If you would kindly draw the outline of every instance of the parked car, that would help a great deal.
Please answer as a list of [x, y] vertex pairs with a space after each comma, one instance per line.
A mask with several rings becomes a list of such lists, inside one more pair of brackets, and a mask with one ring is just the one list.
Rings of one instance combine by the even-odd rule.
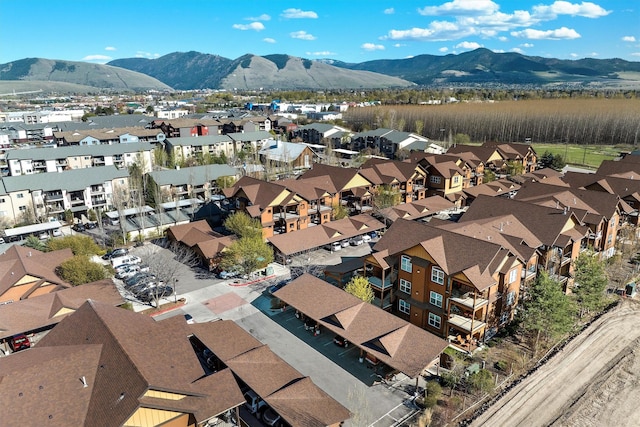
[[195, 322], [195, 321], [191, 315], [187, 313], [183, 315], [185, 319], [187, 324], [194, 324]]
[[152, 275], [152, 274], [144, 272], [140, 272], [125, 280], [125, 286], [133, 286], [137, 284], [142, 280], [149, 277], [156, 277]]
[[156, 286], [150, 286], [144, 291], [138, 294], [137, 296], [141, 301], [148, 302], [153, 301], [156, 297], [161, 298], [171, 296], [174, 292], [173, 287], [166, 285], [160, 285]]
[[38, 234], [38, 238], [41, 240], [45, 240], [49, 239], [50, 236], [49, 235], [47, 232], [42, 232]]
[[111, 258], [110, 261], [112, 265], [112, 267], [116, 268], [117, 267], [124, 264], [140, 264], [142, 261], [140, 257], [133, 255], [126, 255], [121, 257]]
[[9, 346], [13, 352], [15, 352], [27, 349], [31, 347], [31, 343], [28, 337], [24, 334], [17, 334], [9, 339]]
[[325, 246], [325, 249], [330, 251], [332, 252], [336, 251], [341, 250], [342, 246], [340, 242], [333, 242]]
[[344, 348], [348, 347], [348, 342], [346, 339], [339, 335], [335, 335], [333, 340], [334, 344], [339, 345], [337, 346], [342, 347]]
[[263, 411], [261, 415], [262, 420], [265, 425], [270, 426], [278, 426], [282, 424], [281, 416], [275, 412], [269, 405]]
[[222, 279], [228, 279], [236, 277], [240, 274], [238, 271], [232, 270], [228, 270], [230, 271], [221, 271], [218, 275], [219, 278]]
[[285, 285], [290, 282], [287, 280], [282, 280], [273, 285], [269, 287], [267, 291], [271, 295], [278, 290], [285, 286]]
[[2, 237], [0, 237], [0, 244], [4, 244], [5, 243], [5, 239]]
[[97, 228], [97, 223], [95, 222], [88, 222], [84, 224], [84, 225], [86, 229], [93, 229]]
[[356, 246], [361, 245], [364, 243], [362, 236], [356, 236], [350, 239], [350, 243], [352, 246]]
[[79, 223], [78, 224], [74, 224], [71, 229], [77, 232], [84, 232], [86, 229], [84, 225]]
[[369, 234], [365, 234], [361, 236], [361, 237], [364, 243], [365, 242], [370, 242], [372, 239], [370, 235]]
[[140, 267], [137, 265], [126, 264], [126, 265], [118, 267], [116, 270], [115, 278], [120, 279], [125, 279], [129, 277], [131, 277], [136, 274], [140, 271]]
[[249, 391], [244, 392], [244, 397], [246, 401], [245, 406], [251, 414], [255, 414], [262, 410], [262, 408], [266, 407], [267, 405], [256, 393], [251, 390], [247, 390]]
[[102, 259], [107, 260], [118, 257], [122, 256], [127, 255], [129, 251], [128, 250], [127, 248], [117, 248], [107, 252], [106, 254], [102, 256]]
[[59, 229], [55, 229], [52, 231], [52, 235], [55, 237], [59, 237], [63, 235], [62, 231]]
[[351, 246], [350, 245], [350, 243], [348, 239], [344, 239], [346, 240], [342, 240], [340, 243], [343, 248]]

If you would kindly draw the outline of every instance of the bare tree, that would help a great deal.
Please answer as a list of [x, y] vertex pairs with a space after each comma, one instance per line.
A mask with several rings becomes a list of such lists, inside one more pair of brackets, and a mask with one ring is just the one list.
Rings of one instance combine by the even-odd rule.
[[176, 285], [182, 272], [199, 265], [200, 261], [198, 257], [193, 250], [177, 242], [169, 243], [166, 247], [153, 244], [148, 244], [144, 246], [140, 252], [140, 257], [146, 262], [149, 267], [149, 273], [153, 274], [157, 279], [156, 286], [152, 287], [149, 292], [150, 302], [156, 307], [158, 307], [161, 299], [169, 295], [166, 286], [170, 286], [173, 289], [175, 301], [177, 298]]

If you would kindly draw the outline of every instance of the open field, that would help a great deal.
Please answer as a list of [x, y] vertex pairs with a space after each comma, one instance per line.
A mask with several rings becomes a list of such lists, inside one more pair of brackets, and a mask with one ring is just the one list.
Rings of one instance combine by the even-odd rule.
[[637, 326], [640, 321], [640, 304], [636, 300], [622, 299], [619, 305], [598, 319], [540, 368], [511, 389], [469, 425], [477, 427], [486, 426], [637, 426], [640, 418], [640, 406], [636, 405], [640, 397], [640, 382], [637, 375], [640, 369], [640, 356], [637, 351], [640, 340], [640, 330]]
[[612, 160], [617, 157], [619, 157], [621, 152], [628, 152], [633, 150], [634, 146], [608, 145], [588, 145], [566, 144], [538, 144], [531, 144], [540, 157], [547, 151], [551, 152], [554, 155], [560, 154], [567, 164], [584, 166], [595, 169], [600, 165], [603, 160]]

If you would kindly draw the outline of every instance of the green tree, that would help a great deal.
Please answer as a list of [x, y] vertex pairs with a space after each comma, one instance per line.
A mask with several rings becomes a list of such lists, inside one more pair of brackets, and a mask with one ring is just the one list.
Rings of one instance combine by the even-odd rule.
[[260, 220], [250, 217], [244, 212], [239, 211], [227, 217], [224, 223], [224, 227], [240, 238], [254, 238], [262, 240], [262, 228]]
[[218, 187], [218, 188], [223, 189], [232, 187], [236, 181], [234, 177], [230, 176], [221, 176], [216, 179], [216, 183]]
[[605, 291], [608, 281], [606, 276], [604, 263], [598, 259], [592, 251], [587, 251], [580, 254], [574, 262], [575, 282], [572, 295], [578, 306], [580, 318], [590, 312], [599, 310], [605, 306]]
[[23, 242], [23, 246], [42, 251], [47, 251], [47, 244], [41, 240], [36, 236], [31, 235], [26, 238], [24, 244]]
[[374, 195], [373, 199], [373, 203], [375, 207], [379, 210], [398, 205], [401, 201], [401, 194], [398, 189], [394, 188], [387, 184], [384, 184], [378, 188]]
[[459, 133], [453, 137], [453, 143], [456, 145], [466, 145], [470, 144], [471, 140], [469, 136], [470, 135]]
[[485, 169], [484, 172], [483, 181], [484, 183], [491, 182], [496, 180], [496, 175], [493, 171], [489, 169]]
[[344, 289], [348, 293], [362, 300], [367, 303], [371, 303], [374, 298], [374, 294], [371, 286], [367, 278], [359, 276], [355, 276], [348, 282]]
[[522, 309], [518, 314], [522, 317], [520, 323], [525, 332], [532, 335], [534, 339], [533, 349], [536, 354], [541, 339], [555, 340], [570, 331], [574, 324], [575, 307], [572, 300], [565, 294], [560, 283], [549, 276], [547, 272], [542, 271], [529, 290], [528, 297], [524, 300]]
[[156, 166], [163, 167], [167, 167], [169, 164], [169, 156], [162, 146], [157, 146], [157, 147], [153, 149], [153, 160]]
[[227, 270], [238, 270], [242, 273], [248, 275], [258, 269], [265, 267], [274, 260], [273, 249], [260, 237], [255, 236], [251, 237], [242, 237], [229, 245], [223, 253], [223, 257], [220, 266]]
[[67, 260], [59, 266], [58, 271], [59, 276], [74, 286], [92, 282], [104, 279], [108, 277], [108, 272], [103, 265], [91, 261], [89, 257], [85, 255], [77, 255]]
[[519, 175], [523, 173], [524, 169], [524, 165], [519, 161], [508, 161], [507, 164], [507, 170], [510, 175]]
[[47, 242], [48, 249], [52, 251], [61, 249], [70, 248], [73, 254], [79, 256], [81, 255], [90, 257], [104, 252], [102, 249], [91, 237], [83, 235], [69, 235], [53, 239], [49, 239]]
[[337, 220], [342, 219], [348, 217], [349, 214], [347, 208], [340, 203], [337, 203], [332, 206], [332, 214], [333, 220]]
[[479, 371], [470, 375], [467, 381], [471, 389], [478, 392], [482, 393], [486, 393], [492, 390], [494, 386], [493, 377], [490, 371], [484, 369], [480, 369]]

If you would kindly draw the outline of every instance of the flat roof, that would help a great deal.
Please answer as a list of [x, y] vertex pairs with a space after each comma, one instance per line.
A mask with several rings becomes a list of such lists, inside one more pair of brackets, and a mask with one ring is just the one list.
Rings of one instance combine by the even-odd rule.
[[52, 221], [48, 222], [35, 224], [7, 229], [6, 228], [4, 232], [5, 236], [16, 236], [25, 234], [29, 234], [56, 229], [61, 227], [63, 225], [58, 221]]

